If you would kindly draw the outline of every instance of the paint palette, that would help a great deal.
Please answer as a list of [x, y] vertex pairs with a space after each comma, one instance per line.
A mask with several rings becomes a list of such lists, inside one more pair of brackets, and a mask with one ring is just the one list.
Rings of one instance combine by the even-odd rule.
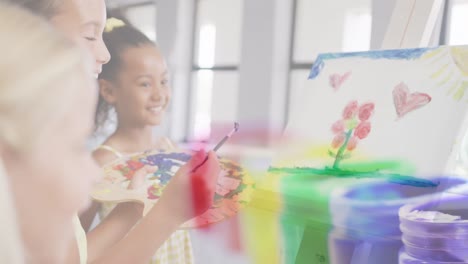
[[[181, 152], [171, 152], [151, 151], [120, 159], [108, 164], [103, 167], [105, 174], [102, 180], [94, 188], [92, 195], [93, 198], [101, 202], [114, 202], [139, 201], [145, 204], [144, 214], [146, 214], [157, 201], [164, 191], [165, 187], [181, 166], [190, 160], [192, 154]], [[204, 226], [221, 221], [234, 215], [250, 201], [254, 187], [254, 183], [252, 179], [241, 166], [232, 161], [226, 159], [220, 158], [221, 172], [218, 178], [213, 206], [203, 214], [183, 224], [181, 228], [195, 228]], [[135, 172], [139, 169], [146, 165], [157, 166], [158, 170], [155, 173], [147, 175], [145, 183], [139, 189], [128, 189], [128, 186]]]

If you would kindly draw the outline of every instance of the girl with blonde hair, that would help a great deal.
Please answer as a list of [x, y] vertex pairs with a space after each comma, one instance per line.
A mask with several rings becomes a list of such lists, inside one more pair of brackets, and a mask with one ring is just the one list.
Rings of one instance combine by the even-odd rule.
[[73, 241], [72, 221], [76, 218], [76, 212], [87, 207], [87, 198], [94, 180], [100, 172], [85, 148], [86, 139], [92, 128], [93, 109], [96, 102], [96, 84], [90, 75], [90, 61], [85, 61], [86, 56], [75, 45], [58, 34], [43, 20], [19, 8], [0, 4], [0, 31], [3, 37], [0, 46], [1, 59], [0, 68], [0, 179], [1, 225], [2, 231], [0, 243], [1, 252], [0, 263], [64, 263]]

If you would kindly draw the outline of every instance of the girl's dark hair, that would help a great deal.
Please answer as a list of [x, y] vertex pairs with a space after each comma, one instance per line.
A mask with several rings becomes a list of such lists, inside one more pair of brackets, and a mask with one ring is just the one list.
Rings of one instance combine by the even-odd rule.
[[[103, 65], [102, 71], [98, 78], [111, 82], [115, 82], [123, 65], [123, 61], [121, 56], [123, 52], [129, 48], [142, 46], [145, 45], [152, 45], [156, 46], [156, 44], [140, 31], [133, 26], [120, 12], [114, 10], [110, 12], [108, 9], [108, 25], [106, 26], [106, 30], [103, 34], [103, 38], [111, 56], [111, 60], [107, 64]], [[107, 120], [111, 106], [99, 95], [98, 105], [96, 110], [95, 119], [95, 126], [97, 131]]]

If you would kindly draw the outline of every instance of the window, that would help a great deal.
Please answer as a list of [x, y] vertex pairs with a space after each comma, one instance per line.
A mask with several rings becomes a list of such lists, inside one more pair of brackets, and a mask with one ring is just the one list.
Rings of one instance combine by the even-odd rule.
[[468, 32], [465, 25], [468, 25], [468, 0], [452, 0], [448, 2], [448, 8], [447, 27], [445, 28], [447, 44], [452, 45], [457, 45], [468, 44]]
[[192, 89], [193, 93], [191, 105], [192, 109], [196, 109], [192, 116], [193, 123], [192, 126], [192, 139], [206, 139], [212, 135], [213, 130], [227, 123], [232, 123], [236, 118], [237, 113], [238, 83], [239, 78], [238, 71], [234, 70], [229, 71], [215, 70], [203, 70], [194, 71], [193, 76], [193, 84]]
[[231, 122], [236, 119], [238, 84], [239, 80], [238, 67], [240, 60], [240, 53], [242, 21], [242, 0], [198, 0], [196, 12], [195, 41], [194, 54], [189, 122], [189, 140], [199, 140], [209, 138], [216, 127], [227, 122]]

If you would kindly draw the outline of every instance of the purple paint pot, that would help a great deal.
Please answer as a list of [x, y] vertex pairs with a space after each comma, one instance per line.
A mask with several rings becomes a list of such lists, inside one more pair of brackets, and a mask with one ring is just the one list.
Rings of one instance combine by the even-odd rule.
[[445, 193], [437, 195], [430, 201], [403, 206], [400, 210], [399, 214], [401, 223], [400, 228], [403, 234], [402, 239], [404, 246], [400, 252], [399, 261], [400, 264], [416, 264], [429, 263], [433, 264], [452, 263], [468, 263], [468, 186], [464, 185], [450, 190]]
[[437, 188], [427, 188], [396, 184], [385, 181], [371, 181], [351, 187], [338, 189], [333, 192], [330, 201], [330, 213], [332, 217], [333, 228], [328, 237], [330, 264], [393, 264], [398, 263], [399, 251], [402, 246], [398, 211], [404, 204], [429, 201], [435, 194], [467, 182], [468, 181], [457, 178], [437, 178], [432, 180], [441, 183]]

